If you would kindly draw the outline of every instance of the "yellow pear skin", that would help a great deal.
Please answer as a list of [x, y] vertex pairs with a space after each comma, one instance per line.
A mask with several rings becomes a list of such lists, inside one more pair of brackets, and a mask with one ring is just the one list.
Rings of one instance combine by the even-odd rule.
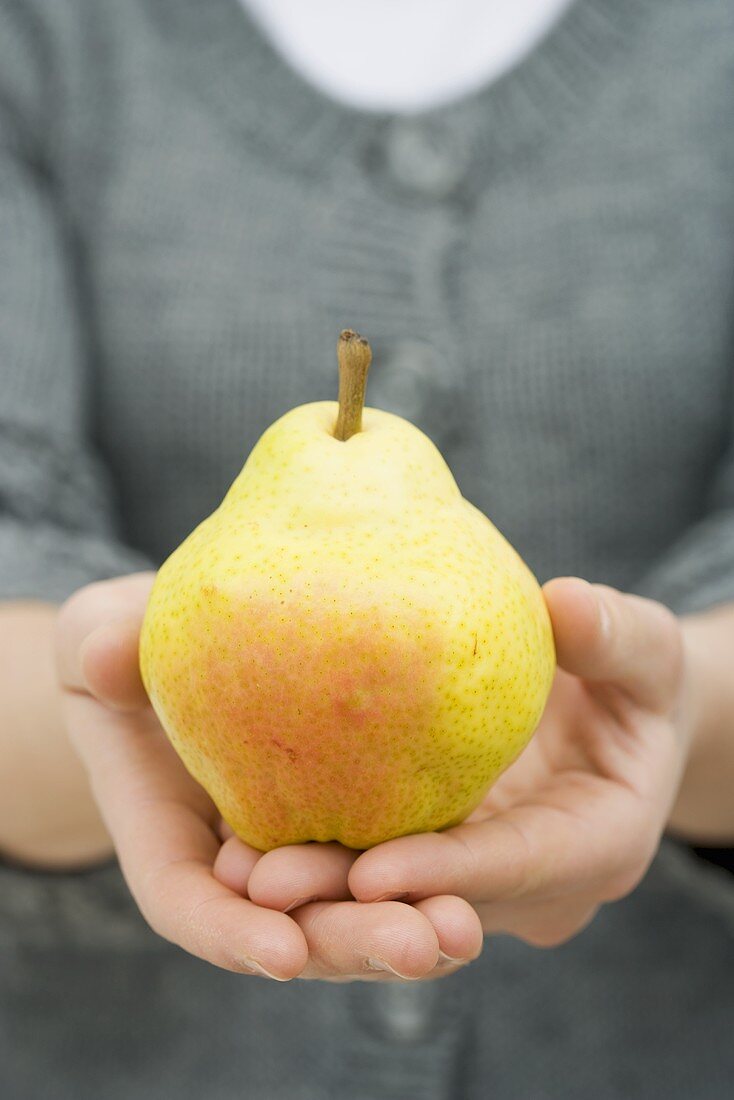
[[265, 431], [222, 503], [167, 560], [157, 574], [142, 629], [140, 653], [142, 677], [158, 718], [183, 762], [240, 838], [261, 851], [298, 842], [335, 840], [360, 850], [400, 835], [441, 829], [464, 820], [531, 738], [544, 708], [555, 669], [552, 630], [540, 587], [522, 560], [487, 518], [464, 499], [438, 450], [417, 428], [397, 416], [360, 405], [361, 428], [345, 439], [335, 437], [338, 405], [324, 401], [293, 409]]

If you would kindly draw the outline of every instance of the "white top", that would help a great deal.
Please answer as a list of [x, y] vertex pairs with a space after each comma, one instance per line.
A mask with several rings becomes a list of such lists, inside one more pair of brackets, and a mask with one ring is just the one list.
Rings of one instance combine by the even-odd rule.
[[241, 0], [277, 50], [298, 73], [330, 97], [360, 109], [411, 113], [438, 106], [472, 93], [507, 72], [532, 50], [573, 0], [389, 0]]

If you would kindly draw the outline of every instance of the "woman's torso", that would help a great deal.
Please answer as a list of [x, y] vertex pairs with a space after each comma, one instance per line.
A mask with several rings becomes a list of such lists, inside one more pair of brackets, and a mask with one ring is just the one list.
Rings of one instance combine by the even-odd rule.
[[[408, 121], [356, 114], [330, 103], [289, 74], [230, 0], [77, 3], [57, 8], [37, 4], [51, 32], [62, 88], [51, 144], [54, 198], [69, 237], [69, 259], [89, 354], [89, 433], [110, 470], [124, 539], [157, 562], [217, 504], [263, 428], [295, 404], [335, 395], [334, 337], [346, 325], [365, 331], [376, 350], [368, 400], [414, 420], [435, 439], [468, 497], [491, 516], [542, 578], [561, 572], [654, 591], [655, 563], [702, 513], [714, 466], [724, 444], [731, 375], [730, 338], [732, 197], [724, 51], [727, 6], [582, 1], [519, 71], [470, 101]], [[606, 910], [587, 933], [559, 951], [543, 954], [508, 940], [489, 941], [483, 960], [455, 979], [403, 989], [296, 984], [286, 988], [220, 974], [169, 948], [145, 930], [113, 869], [67, 879], [5, 870], [0, 920], [6, 963], [0, 983], [5, 1069], [13, 1095], [88, 1097], [325, 1097], [647, 1097], [652, 1079], [663, 1096], [725, 1096], [727, 988], [722, 959], [732, 946], [732, 891], [727, 882], [670, 850], [632, 898]]]
[[731, 378], [730, 339], [732, 191], [722, 127], [728, 89], [724, 77], [684, 70], [695, 47], [675, 23], [686, 20], [705, 46], [716, 50], [714, 31], [679, 4], [674, 18], [632, 4], [580, 3], [516, 72], [468, 103], [411, 120], [356, 115], [315, 94], [279, 62], [230, 0], [178, 6], [159, 0], [135, 5], [139, 22], [107, 12], [112, 29], [121, 20], [106, 74], [85, 71], [84, 115], [64, 115], [58, 167], [62, 200], [82, 255], [81, 309], [91, 331], [92, 429], [114, 479], [126, 539], [158, 560], [216, 505], [259, 435], [272, 420], [295, 404], [335, 396], [334, 336], [345, 325], [363, 329], [376, 350], [368, 401], [416, 420], [439, 445], [467, 497], [488, 513], [542, 577], [569, 571], [632, 588], [703, 510], [711, 474], [726, 439]]

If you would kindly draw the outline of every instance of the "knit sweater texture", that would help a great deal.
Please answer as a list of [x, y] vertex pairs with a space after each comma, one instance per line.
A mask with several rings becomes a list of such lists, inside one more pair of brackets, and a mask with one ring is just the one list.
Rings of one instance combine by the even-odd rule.
[[[495, 85], [454, 105], [409, 118], [357, 112], [327, 99], [289, 71], [234, 0], [0, 0], [0, 598], [60, 600], [90, 581], [157, 565], [218, 503], [263, 429], [294, 405], [335, 396], [334, 338], [343, 326], [364, 331], [375, 349], [368, 402], [407, 417], [428, 433], [445, 456], [466, 496], [491, 517], [540, 577], [576, 574], [656, 597], [683, 614], [734, 599], [734, 127], [734, 5], [725, 0], [579, 0], [534, 53]], [[542, 954], [511, 940], [490, 941], [482, 960], [452, 979], [409, 987], [298, 984], [281, 987], [220, 974], [162, 943], [144, 927], [113, 866], [76, 877], [0, 870], [0, 1091], [9, 1096], [277, 1100], [463, 1098], [717, 1098], [726, 1096], [734, 1069], [724, 957], [732, 958], [734, 899], [730, 882], [667, 846], [643, 885], [564, 949]]]

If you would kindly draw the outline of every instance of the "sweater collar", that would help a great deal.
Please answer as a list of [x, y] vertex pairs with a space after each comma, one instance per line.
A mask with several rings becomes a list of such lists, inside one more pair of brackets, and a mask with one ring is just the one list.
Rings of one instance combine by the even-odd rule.
[[[292, 70], [237, 0], [155, 0], [150, 8], [159, 14], [162, 33], [180, 39], [187, 78], [214, 102], [223, 118], [240, 133], [270, 147], [285, 162], [316, 174], [326, 174], [335, 157], [372, 140], [395, 116], [358, 110], [332, 100]], [[638, 15], [645, 5], [642, 0], [576, 0], [529, 56], [489, 87], [447, 106], [409, 116], [413, 125], [463, 131], [476, 150], [474, 165], [485, 159], [509, 156], [520, 148], [550, 134], [595, 94], [618, 53], [633, 44]], [[346, 44], [358, 54], [358, 43]]]

